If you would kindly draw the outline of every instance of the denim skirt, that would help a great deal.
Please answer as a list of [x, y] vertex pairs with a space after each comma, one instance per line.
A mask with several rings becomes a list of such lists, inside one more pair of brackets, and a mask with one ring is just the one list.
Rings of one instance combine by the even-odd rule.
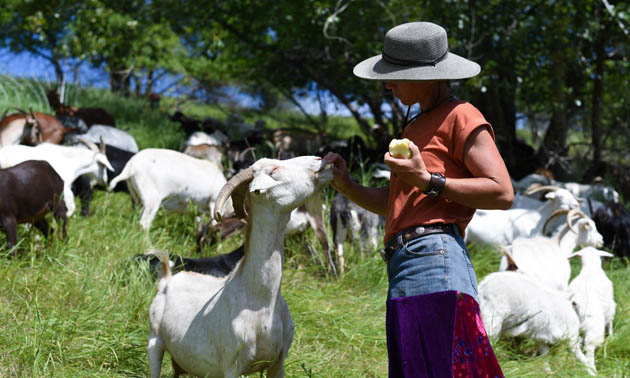
[[438, 233], [421, 236], [410, 240], [393, 253], [387, 264], [387, 269], [389, 282], [388, 299], [434, 293], [453, 290], [468, 294], [478, 301], [477, 280], [465, 243], [457, 229], [454, 233]]

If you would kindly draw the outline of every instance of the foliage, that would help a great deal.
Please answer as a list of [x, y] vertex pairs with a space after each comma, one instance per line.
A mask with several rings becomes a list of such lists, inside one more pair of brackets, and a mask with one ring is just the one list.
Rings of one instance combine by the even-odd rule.
[[[547, 165], [564, 179], [579, 180], [585, 162], [571, 164], [566, 160], [573, 145], [567, 143], [570, 131], [586, 132], [591, 138], [588, 153], [593, 165], [586, 176], [603, 161], [610, 162], [623, 158], [617, 144], [625, 145], [630, 137], [627, 76], [629, 69], [630, 3], [595, 0], [564, 1], [492, 0], [477, 2], [392, 0], [381, 2], [322, 0], [302, 2], [289, 1], [214, 0], [203, 2], [184, 0], [136, 0], [123, 2], [108, 0], [6, 0], [0, 11], [0, 45], [8, 46], [15, 52], [27, 51], [45, 57], [56, 67], [60, 81], [63, 74], [61, 61], [81, 62], [85, 60], [110, 72], [110, 86], [115, 92], [129, 93], [134, 82], [137, 95], [150, 93], [154, 82], [169, 73], [181, 78], [181, 83], [192, 88], [190, 94], [218, 104], [224, 101], [223, 87], [240, 87], [260, 100], [259, 110], [267, 112], [283, 102], [299, 106], [304, 98], [313, 98], [321, 104], [319, 115], [303, 114], [311, 127], [324, 134], [330, 119], [325, 108], [331, 105], [345, 108], [356, 121], [361, 134], [369, 139], [372, 124], [382, 124], [394, 132], [400, 130], [404, 112], [401, 105], [381, 83], [358, 80], [351, 73], [357, 62], [380, 52], [385, 31], [402, 22], [429, 20], [445, 26], [449, 36], [450, 51], [478, 62], [483, 68], [480, 76], [456, 84], [458, 96], [473, 102], [493, 125], [499, 146], [511, 172]], [[519, 118], [532, 128], [533, 141], [539, 149], [536, 157], [524, 156], [516, 149]]]

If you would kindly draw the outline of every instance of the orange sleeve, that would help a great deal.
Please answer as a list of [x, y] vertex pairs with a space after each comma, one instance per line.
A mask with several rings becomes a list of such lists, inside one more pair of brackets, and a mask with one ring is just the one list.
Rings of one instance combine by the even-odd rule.
[[493, 140], [496, 138], [492, 127], [481, 113], [475, 107], [468, 103], [463, 106], [456, 107], [457, 113], [454, 115], [455, 119], [453, 133], [453, 142], [454, 159], [463, 165], [463, 153], [466, 142], [472, 132], [479, 127], [486, 126]]

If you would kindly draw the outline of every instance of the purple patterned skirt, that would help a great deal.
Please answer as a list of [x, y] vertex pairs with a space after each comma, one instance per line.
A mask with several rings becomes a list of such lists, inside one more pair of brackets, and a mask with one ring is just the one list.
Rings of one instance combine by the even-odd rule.
[[395, 298], [387, 301], [386, 327], [389, 362], [389, 378], [447, 377], [486, 378], [504, 377], [485, 331], [477, 302], [470, 295], [451, 290], [429, 294]]

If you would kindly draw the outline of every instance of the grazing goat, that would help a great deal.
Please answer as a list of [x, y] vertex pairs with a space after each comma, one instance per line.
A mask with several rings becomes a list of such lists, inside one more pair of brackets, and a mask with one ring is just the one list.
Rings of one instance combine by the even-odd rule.
[[56, 220], [63, 220], [62, 235], [66, 239], [66, 228], [67, 224], [66, 207], [61, 199], [64, 183], [48, 162], [36, 160], [29, 160], [5, 169], [0, 169], [0, 191], [2, 195], [0, 201], [0, 223], [6, 234], [8, 247], [12, 249], [17, 243], [17, 223], [33, 223], [46, 238], [49, 230], [45, 215], [51, 211]]
[[56, 118], [51, 115], [43, 113], [35, 112], [26, 113], [25, 111], [18, 109], [20, 113], [6, 115], [0, 122], [0, 147], [20, 143], [29, 145], [33, 145], [45, 142], [59, 144], [67, 133], [75, 131], [74, 129], [64, 127]]
[[104, 109], [99, 107], [85, 107], [79, 108], [61, 103], [56, 88], [52, 88], [46, 92], [47, 97], [49, 104], [57, 116], [72, 116], [81, 118], [85, 123], [89, 127], [96, 124], [114, 126], [116, 126], [115, 118], [108, 112]]
[[87, 149], [77, 146], [62, 146], [48, 143], [44, 143], [33, 147], [18, 145], [7, 146], [0, 149], [0, 167], [4, 168], [12, 166], [27, 160], [45, 160], [51, 165], [63, 180], [63, 197], [67, 210], [67, 215], [71, 216], [76, 208], [71, 185], [81, 175], [86, 174], [96, 180], [98, 184], [107, 185], [107, 170], [113, 171], [113, 168], [104, 153], [90, 141], [84, 141], [91, 149]]
[[[332, 169], [325, 160], [312, 156], [304, 156], [285, 161], [262, 159], [230, 179], [221, 191], [216, 202], [215, 216], [219, 222], [222, 218], [222, 209], [229, 197], [243, 191], [249, 209], [244, 256], [229, 275], [223, 278], [186, 272], [171, 276], [167, 256], [159, 255], [162, 265], [162, 273], [157, 285], [158, 289], [150, 308], [150, 331], [148, 350], [151, 378], [159, 377], [164, 352], [168, 351], [171, 356], [177, 376], [184, 372], [198, 376], [226, 377], [233, 378], [266, 370], [268, 378], [284, 377], [284, 362], [293, 338], [293, 325], [288, 306], [281, 293], [281, 287], [284, 253], [284, 231], [292, 210], [313, 198], [319, 198], [321, 188], [332, 180]], [[236, 205], [235, 209], [243, 209], [242, 205]]]
[[323, 144], [324, 136], [320, 134], [314, 134], [310, 132], [299, 130], [278, 129], [273, 132], [272, 138], [277, 157], [281, 159], [291, 158], [296, 156], [312, 154], [318, 153]]
[[77, 143], [82, 139], [88, 140], [94, 143], [104, 142], [107, 145], [113, 146], [119, 149], [135, 153], [139, 151], [139, 149], [135, 140], [128, 132], [110, 126], [102, 125], [93, 125], [85, 134], [70, 134], [66, 140], [70, 143]]
[[379, 237], [379, 233], [384, 229], [385, 223], [385, 217], [371, 212], [363, 208], [351, 201], [341, 194], [337, 194], [334, 199], [329, 216], [329, 220], [333, 235], [333, 242], [337, 257], [337, 262], [340, 275], [344, 274], [344, 243], [349, 234], [354, 243], [359, 249], [362, 257], [366, 248], [374, 250], [378, 247]]
[[183, 130], [187, 137], [197, 131], [208, 132], [213, 132], [217, 130], [221, 130], [225, 131], [226, 127], [221, 121], [211, 118], [207, 118], [203, 121], [192, 118], [185, 115], [180, 111], [178, 110], [171, 115], [170, 120], [176, 122], [180, 123], [180, 128]]
[[[571, 268], [568, 259], [573, 250], [579, 246], [589, 246], [600, 247], [604, 240], [597, 230], [594, 222], [576, 208], [571, 210], [557, 210], [547, 221], [560, 214], [566, 214], [567, 222], [553, 237], [537, 236], [530, 238], [518, 238], [513, 241], [512, 245], [504, 248], [508, 250], [510, 257], [518, 267], [518, 271], [532, 277], [543, 286], [558, 290], [567, 290], [571, 272]], [[508, 260], [505, 255], [501, 261], [499, 271], [507, 270]]]
[[488, 274], [478, 285], [479, 302], [481, 314], [489, 338], [497, 338], [501, 334], [512, 337], [522, 337], [531, 339], [536, 342], [537, 348], [540, 354], [548, 353], [549, 346], [568, 339], [570, 349], [579, 360], [588, 367], [586, 358], [580, 348], [579, 329], [580, 325], [578, 316], [573, 307], [567, 292], [552, 290], [539, 284], [528, 276], [515, 272], [496, 272]]
[[603, 270], [601, 264], [601, 257], [614, 257], [610, 253], [591, 247], [587, 247], [574, 253], [570, 257], [581, 256], [582, 266], [581, 271], [571, 282], [569, 286], [572, 301], [580, 320], [580, 328], [584, 336], [584, 348], [588, 365], [592, 370], [596, 371], [594, 354], [596, 349], [603, 344], [606, 330], [612, 336], [613, 328], [613, 319], [615, 314], [616, 306], [613, 295], [613, 285], [611, 281]]
[[133, 156], [124, 167], [123, 171], [110, 182], [109, 186], [112, 190], [119, 182], [126, 180], [133, 200], [142, 204], [143, 208], [140, 225], [148, 231], [161, 205], [169, 211], [182, 213], [188, 211], [188, 202], [194, 202], [202, 212], [209, 212], [213, 205], [220, 190], [227, 181], [220, 168], [215, 163], [194, 158], [177, 151], [165, 149], [144, 149]]
[[72, 129], [78, 133], [85, 133], [88, 131], [88, 127], [86, 123], [80, 118], [75, 116], [63, 115], [56, 115], [55, 118], [61, 122], [63, 126]]
[[515, 208], [507, 210], [477, 210], [467, 227], [465, 239], [467, 243], [472, 243], [480, 245], [510, 245], [514, 239], [521, 237], [532, 237], [541, 234], [545, 221], [556, 209], [579, 209], [579, 203], [575, 196], [566, 190], [556, 187], [546, 186], [537, 188], [527, 193], [531, 194], [539, 191], [549, 191], [546, 195], [547, 201], [535, 209]]
[[182, 152], [187, 155], [198, 159], [207, 160], [212, 162], [216, 164], [220, 167], [223, 173], [224, 170], [222, 162], [223, 154], [220, 148], [216, 145], [202, 144], [196, 145], [188, 145], [184, 148]]
[[[92, 181], [89, 175], [81, 175], [72, 183], [72, 190], [74, 194], [80, 198], [81, 204], [81, 216], [88, 216], [90, 203], [93, 196], [93, 188]], [[106, 177], [110, 181], [121, 173], [127, 163], [134, 155], [134, 153], [105, 144], [102, 148], [113, 169], [113, 173]], [[116, 192], [123, 192], [130, 193], [126, 181], [121, 181], [112, 190]], [[97, 185], [96, 188], [101, 188], [102, 186]]]
[[218, 130], [210, 134], [204, 132], [198, 131], [194, 132], [188, 137], [184, 143], [184, 148], [188, 146], [200, 145], [204, 144], [222, 147], [228, 142], [228, 138], [225, 134]]
[[[242, 245], [228, 254], [220, 254], [212, 257], [200, 258], [190, 258], [174, 255], [169, 255], [170, 265], [173, 272], [185, 271], [194, 272], [221, 278], [227, 276], [235, 267], [242, 258], [244, 254], [244, 245]], [[141, 254], [134, 256], [137, 261], [149, 260], [149, 270], [154, 274], [159, 273], [160, 260], [155, 254], [151, 252], [147, 254]]]
[[605, 247], [613, 252], [616, 256], [625, 257], [630, 257], [630, 210], [623, 204], [611, 202], [606, 202], [604, 205], [595, 211], [592, 217], [598, 229], [603, 236]]

